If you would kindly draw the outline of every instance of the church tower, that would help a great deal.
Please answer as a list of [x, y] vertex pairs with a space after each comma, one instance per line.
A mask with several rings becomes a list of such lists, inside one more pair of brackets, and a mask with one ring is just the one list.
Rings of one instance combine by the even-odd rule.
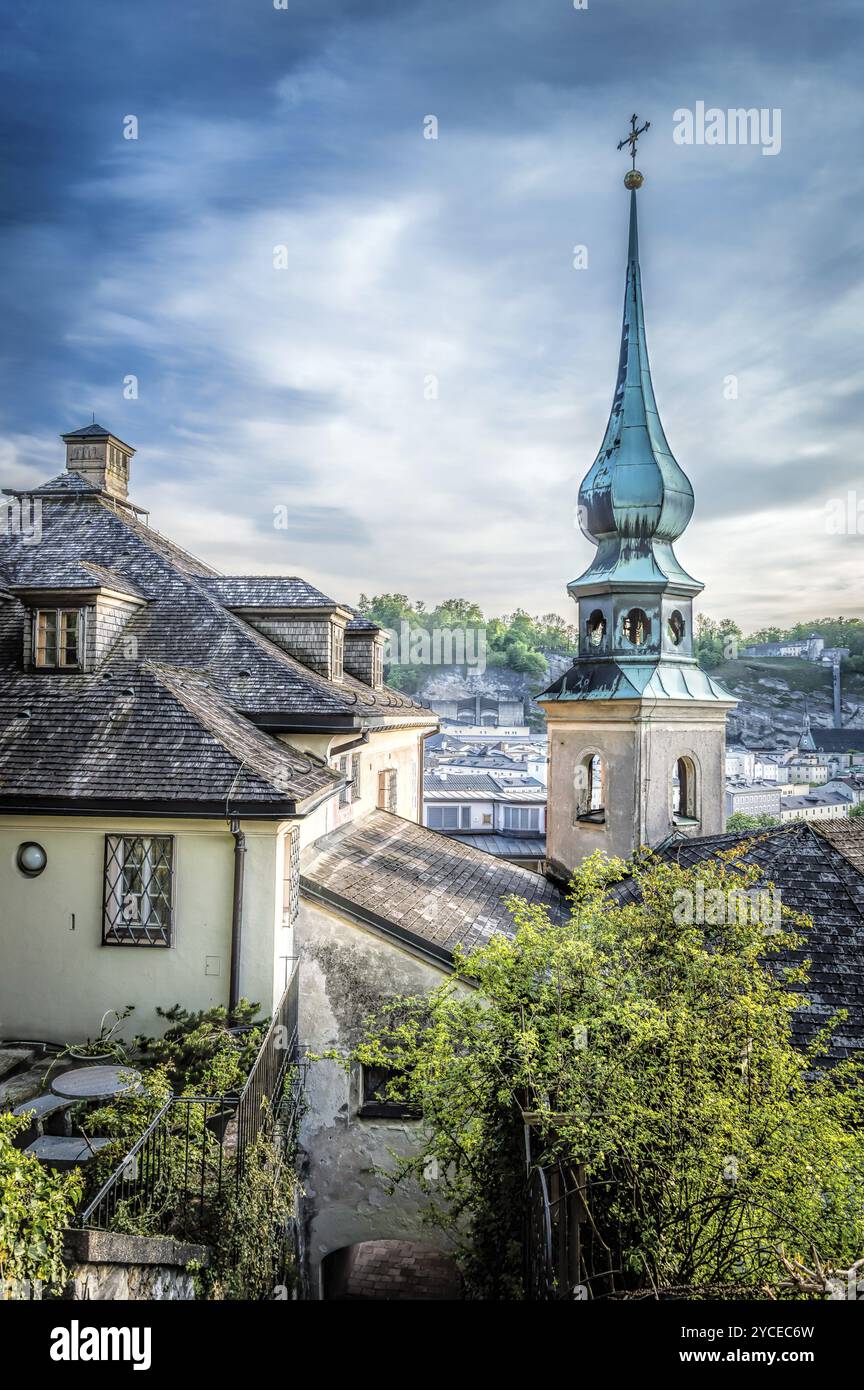
[[636, 117], [628, 143], [634, 158], [624, 184], [630, 191], [629, 238], [621, 351], [612, 409], [602, 445], [579, 490], [580, 529], [598, 548], [590, 566], [567, 587], [578, 607], [579, 650], [571, 668], [537, 699], [548, 716], [549, 759], [547, 860], [550, 871], [565, 877], [595, 849], [627, 859], [639, 845], [654, 846], [674, 831], [697, 837], [723, 832], [724, 814], [726, 714], [737, 702], [697, 664], [693, 649], [693, 599], [704, 586], [681, 567], [672, 548], [690, 521], [694, 503], [691, 484], [671, 453], [657, 412], [646, 346], [639, 259], [636, 198], [644, 177], [635, 169]]

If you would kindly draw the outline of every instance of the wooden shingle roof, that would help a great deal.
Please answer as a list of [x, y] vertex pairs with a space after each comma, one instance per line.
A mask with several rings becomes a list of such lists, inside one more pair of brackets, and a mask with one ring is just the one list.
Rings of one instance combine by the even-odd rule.
[[[9, 526], [0, 527], [0, 570], [7, 593], [45, 588], [91, 590], [108, 587], [137, 599], [139, 604], [97, 670], [81, 674], [33, 672], [21, 669], [27, 610], [18, 597], [0, 598], [0, 805], [49, 795], [122, 799], [170, 797], [218, 802], [238, 769], [232, 760], [246, 740], [252, 753], [237, 785], [276, 813], [274, 789], [281, 790], [283, 803], [304, 801], [327, 789], [330, 772], [310, 769], [307, 756], [295, 754], [274, 733], [299, 728], [423, 727], [438, 719], [409, 697], [388, 688], [374, 689], [349, 675], [334, 682], [312, 671], [234, 614], [212, 590], [213, 570], [70, 474], [41, 492], [38, 540]], [[116, 713], [116, 691], [135, 688], [135, 700], [121, 720]], [[268, 763], [262, 739], [271, 745]]]
[[494, 933], [512, 933], [514, 923], [502, 900], [512, 895], [546, 906], [558, 921], [568, 917], [565, 895], [546, 878], [387, 812], [376, 810], [320, 839], [306, 850], [301, 860], [301, 885], [306, 892], [407, 942], [421, 947], [446, 962], [457, 945], [470, 950], [486, 943]]

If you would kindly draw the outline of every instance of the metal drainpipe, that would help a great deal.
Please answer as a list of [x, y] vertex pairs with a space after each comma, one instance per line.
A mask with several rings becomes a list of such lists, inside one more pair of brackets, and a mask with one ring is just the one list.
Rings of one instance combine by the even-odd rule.
[[233, 1018], [240, 996], [240, 964], [242, 935], [246, 840], [237, 817], [231, 817], [230, 829], [235, 841], [234, 860], [233, 895], [229, 999], [229, 1015]]

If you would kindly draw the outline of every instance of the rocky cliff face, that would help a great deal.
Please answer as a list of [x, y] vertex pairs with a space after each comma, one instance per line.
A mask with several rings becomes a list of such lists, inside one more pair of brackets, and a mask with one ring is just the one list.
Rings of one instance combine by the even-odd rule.
[[[740, 702], [727, 721], [729, 742], [736, 738], [749, 746], [789, 748], [796, 746], [803, 724], [806, 706], [813, 727], [833, 727], [833, 695], [831, 670], [820, 665], [792, 659], [778, 659], [770, 661], [741, 660], [727, 663], [712, 672]], [[841, 677], [842, 718], [845, 727], [864, 728], [864, 679], [859, 675], [849, 674]]]

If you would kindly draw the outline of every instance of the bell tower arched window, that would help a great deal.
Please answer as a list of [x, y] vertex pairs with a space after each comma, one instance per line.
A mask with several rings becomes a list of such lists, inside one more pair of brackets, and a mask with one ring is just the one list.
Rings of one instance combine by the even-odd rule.
[[587, 753], [577, 766], [575, 779], [576, 789], [577, 820], [597, 824], [605, 824], [605, 802], [606, 794], [604, 760], [596, 753]]
[[680, 757], [675, 762], [672, 778], [672, 800], [673, 818], [680, 822], [689, 821], [698, 822], [700, 818], [699, 813], [697, 779], [695, 765], [690, 757]]
[[586, 623], [586, 637], [589, 650], [598, 649], [602, 646], [605, 639], [607, 626], [605, 618], [601, 610], [595, 609], [590, 615]]
[[622, 633], [627, 642], [634, 646], [641, 646], [649, 641], [651, 633], [651, 622], [642, 608], [632, 608], [622, 618]]

